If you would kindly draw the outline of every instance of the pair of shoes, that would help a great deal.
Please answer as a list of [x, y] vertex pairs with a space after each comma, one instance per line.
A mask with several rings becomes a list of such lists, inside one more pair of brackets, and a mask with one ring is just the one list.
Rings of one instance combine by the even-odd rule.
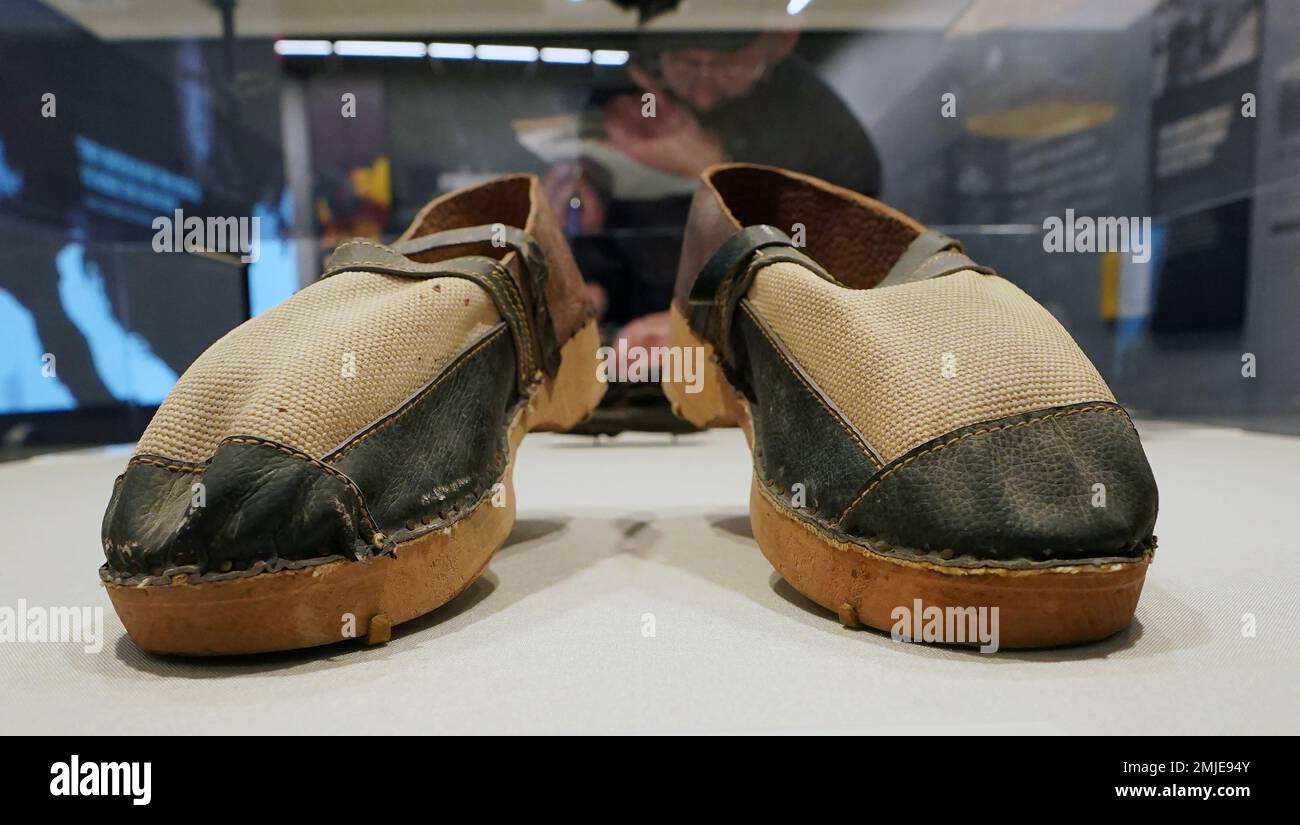
[[[793, 586], [849, 624], [896, 630], [900, 609], [998, 609], [1002, 648], [1075, 643], [1111, 635], [1130, 622], [1154, 547], [1155, 485], [1133, 426], [1091, 364], [1056, 321], [1024, 293], [966, 257], [959, 244], [868, 198], [795, 173], [743, 164], [707, 170], [690, 213], [672, 314], [675, 346], [704, 347], [710, 367], [699, 393], [665, 381], [675, 412], [697, 426], [742, 426], [754, 453], [751, 521], [760, 549]], [[254, 652], [325, 644], [355, 635], [385, 642], [392, 626], [437, 608], [473, 582], [514, 524], [511, 465], [518, 442], [528, 430], [571, 428], [592, 412], [605, 389], [596, 376], [598, 334], [579, 274], [533, 177], [512, 175], [432, 201], [392, 246], [357, 239], [337, 248], [320, 281], [219, 340], [185, 373], [148, 428], [114, 490], [105, 519], [103, 580], [132, 639], [146, 650], [197, 655]]]

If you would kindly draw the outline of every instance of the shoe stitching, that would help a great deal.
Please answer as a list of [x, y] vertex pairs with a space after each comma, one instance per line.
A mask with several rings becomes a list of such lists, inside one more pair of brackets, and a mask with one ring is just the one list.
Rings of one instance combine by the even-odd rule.
[[536, 359], [532, 350], [536, 333], [533, 329], [531, 320], [521, 294], [519, 285], [508, 268], [501, 261], [492, 261], [492, 272], [483, 278], [493, 287], [488, 291], [495, 301], [499, 294], [503, 299], [506, 306], [502, 308], [501, 303], [497, 302], [498, 309], [505, 309], [500, 313], [511, 318], [511, 330], [514, 335], [518, 326], [518, 337], [524, 338], [519, 349], [524, 351], [521, 361], [521, 370], [527, 377], [531, 377]]
[[[928, 269], [932, 271], [941, 271], [943, 266], [951, 266], [955, 264], [964, 264], [963, 268], [947, 272], [943, 274], [953, 274], [973, 268], [976, 264], [966, 254], [950, 250], [946, 250], [935, 254], [918, 266], [917, 270]], [[926, 280], [939, 276], [930, 274]]]
[[128, 468], [134, 465], [143, 464], [181, 472], [202, 472], [207, 464], [203, 462], [187, 462], [175, 459], [168, 459], [164, 457], [150, 454], [141, 454], [132, 457], [127, 464]]
[[[228, 436], [217, 444], [217, 449], [226, 444], [238, 444], [271, 448], [286, 455], [305, 461], [339, 480], [353, 492], [357, 497], [360, 508], [374, 534], [383, 535], [370, 512], [364, 495], [356, 483], [345, 473], [303, 452], [277, 442], [250, 435]], [[169, 471], [205, 473], [210, 465], [210, 460], [202, 463], [181, 462], [147, 454], [132, 457], [128, 462], [127, 468], [136, 465], [146, 465], [158, 467]]]
[[977, 559], [976, 563], [935, 557], [937, 552], [886, 543], [878, 546], [879, 538], [854, 536], [837, 530], [832, 532], [823, 521], [805, 516], [802, 511], [792, 510], [768, 490], [760, 488], [759, 492], [786, 517], [796, 520], [808, 528], [814, 530], [839, 549], [853, 550], [906, 566], [924, 566], [945, 574], [954, 573], [961, 575], [985, 572], [1011, 573], [1060, 572], [1079, 567], [1107, 566], [1118, 564], [1134, 564], [1152, 561], [1158, 542], [1154, 534], [1139, 542], [1143, 552], [1140, 557], [1110, 556], [1042, 561], [1023, 557], [1007, 560], [981, 559], [975, 554], [964, 554]]
[[[533, 344], [531, 337], [537, 333], [532, 328], [531, 321], [522, 297], [518, 283], [508, 269], [499, 262], [494, 262], [493, 273], [500, 281], [507, 281], [508, 284], [497, 283], [501, 287], [510, 312], [514, 313], [516, 319], [529, 333], [528, 347], [530, 351]], [[529, 361], [534, 360], [531, 350], [528, 355]]]
[[388, 416], [384, 421], [368, 430], [349, 443], [328, 454], [328, 459], [332, 462], [340, 461], [354, 448], [375, 434], [385, 429], [403, 417], [417, 404], [425, 398], [448, 378], [474, 359], [481, 350], [494, 341], [508, 329], [503, 324], [461, 355], [431, 383]]
[[420, 271], [414, 265], [402, 263], [390, 260], [350, 260], [341, 264], [336, 271], [339, 272], [350, 271], [356, 268], [366, 266], [382, 266], [391, 269], [396, 269], [413, 272]]
[[383, 536], [382, 532], [369, 510], [364, 494], [356, 483], [346, 474], [334, 467], [301, 451], [277, 442], [250, 435], [228, 437], [218, 444], [218, 448], [226, 443], [266, 447], [270, 448], [289, 456], [303, 460], [341, 481], [357, 496], [359, 506], [375, 536]]
[[353, 239], [340, 244], [338, 248], [349, 246], [357, 245], [380, 249], [386, 251], [393, 251], [389, 246], [375, 242], [363, 239]]
[[[531, 377], [535, 360], [532, 350], [534, 333], [517, 284], [508, 269], [499, 262], [494, 262], [490, 275], [485, 275], [484, 279], [491, 286], [487, 290], [496, 304], [501, 315], [509, 319], [512, 334], [517, 338], [523, 337], [519, 349], [523, 351], [521, 359], [520, 370], [526, 376]], [[473, 279], [468, 279], [475, 283], [479, 283]]]
[[966, 260], [970, 260], [969, 256], [964, 253], [951, 250], [944, 250], [930, 257], [927, 261], [933, 261], [944, 258], [951, 257]]
[[[128, 576], [116, 574], [107, 563], [100, 567], [101, 580], [120, 586], [136, 585], [159, 586], [171, 585], [174, 575], [186, 575], [190, 584], [213, 583], [252, 578], [258, 575], [296, 571], [339, 561], [349, 561], [348, 557], [336, 554], [305, 559], [277, 559], [273, 567], [264, 559], [257, 560], [249, 568], [224, 572], [211, 571], [201, 572], [196, 565], [182, 565], [165, 568], [161, 574], [135, 574]], [[413, 531], [405, 531], [403, 538], [395, 538], [394, 544], [399, 545], [421, 538], [431, 533], [455, 527], [463, 519], [474, 514], [492, 495], [494, 486], [505, 479], [505, 470], [499, 458], [495, 466], [499, 467], [494, 482], [469, 505], [461, 509], [455, 518], [424, 525]], [[272, 442], [265, 442], [265, 446], [279, 446]], [[394, 537], [404, 531], [394, 531]], [[396, 556], [394, 552], [382, 555]], [[376, 531], [376, 536], [384, 535]]]
[[751, 320], [799, 382], [804, 391], [814, 398], [849, 436], [859, 448], [875, 470], [881, 469], [881, 464], [871, 452], [863, 438], [844, 422], [842, 416], [834, 411], [793, 365], [782, 349], [764, 327], [749, 306], [747, 301], [741, 301], [741, 308]]
[[1068, 410], [1020, 421], [968, 432], [936, 445], [909, 457], [876, 476], [842, 513], [830, 525], [837, 527], [859, 503], [860, 503], [882, 482], [891, 475], [926, 455], [938, 452], [952, 445], [970, 438], [1003, 430], [1012, 429], [1046, 421], [1089, 412], [1109, 412], [1123, 415], [1132, 428], [1132, 423], [1123, 408], [1117, 405], [1107, 403]]

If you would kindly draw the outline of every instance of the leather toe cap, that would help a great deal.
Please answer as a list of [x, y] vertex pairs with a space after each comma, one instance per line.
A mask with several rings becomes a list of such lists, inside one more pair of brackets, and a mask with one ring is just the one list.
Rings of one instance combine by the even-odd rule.
[[1094, 403], [1029, 413], [966, 427], [911, 450], [875, 475], [840, 521], [839, 528], [856, 537], [882, 540], [893, 547], [975, 562], [1015, 563], [1112, 558], [1138, 558], [1150, 546], [1157, 510], [1157, 487], [1137, 434], [1124, 410], [1116, 404]]
[[335, 556], [355, 558], [367, 552], [377, 535], [355, 487], [345, 476], [283, 446], [254, 439], [233, 439], [222, 444], [207, 464], [186, 464], [144, 455], [134, 459], [118, 482], [104, 518], [102, 534], [108, 574], [114, 578], [169, 575], [180, 570], [203, 573], [248, 569], [260, 562], [272, 564]]

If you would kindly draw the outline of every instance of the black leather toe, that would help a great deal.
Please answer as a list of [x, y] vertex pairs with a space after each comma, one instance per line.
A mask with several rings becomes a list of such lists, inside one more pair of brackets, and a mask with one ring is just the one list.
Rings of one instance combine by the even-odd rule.
[[944, 560], [1007, 563], [1139, 557], [1150, 544], [1157, 510], [1157, 488], [1137, 434], [1123, 409], [1111, 403], [1093, 403], [1033, 412], [966, 427], [922, 445], [890, 463], [869, 481], [837, 526], [852, 537], [880, 540], [898, 549], [938, 554]]
[[108, 574], [117, 578], [166, 574], [185, 567], [197, 572], [247, 569], [257, 562], [288, 562], [332, 556], [358, 557], [370, 551], [376, 530], [356, 488], [346, 477], [280, 444], [245, 438], [225, 441], [206, 465], [183, 465], [141, 456], [132, 461], [114, 491], [102, 525]]

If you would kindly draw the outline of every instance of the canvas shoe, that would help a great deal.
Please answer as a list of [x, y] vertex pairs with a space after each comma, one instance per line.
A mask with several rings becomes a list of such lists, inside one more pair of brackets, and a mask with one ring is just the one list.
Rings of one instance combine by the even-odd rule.
[[526, 431], [569, 428], [594, 410], [604, 390], [594, 369], [599, 334], [578, 272], [536, 177], [515, 174], [449, 194], [429, 203], [395, 244], [351, 240], [337, 246], [320, 280], [218, 340], [186, 371], [150, 423], [115, 487], [103, 522], [103, 582], [131, 638], [146, 650], [185, 654], [232, 654], [320, 645], [352, 636], [384, 641], [391, 627], [443, 605], [474, 582], [511, 530], [516, 509], [510, 477], [516, 448]]
[[907, 639], [973, 644], [974, 619], [997, 625], [1001, 647], [1043, 646], [1099, 639], [1130, 623], [1155, 546], [1156, 487], [1137, 432], [1099, 374], [1062, 326], [1025, 292], [965, 256], [959, 243], [868, 197], [790, 171], [732, 163], [707, 170], [692, 205], [672, 313], [674, 343], [706, 348], [714, 368], [697, 394], [679, 384], [664, 384], [679, 414], [698, 426], [740, 425], [752, 449], [751, 525], [761, 551], [794, 587], [851, 626], [868, 625]]

